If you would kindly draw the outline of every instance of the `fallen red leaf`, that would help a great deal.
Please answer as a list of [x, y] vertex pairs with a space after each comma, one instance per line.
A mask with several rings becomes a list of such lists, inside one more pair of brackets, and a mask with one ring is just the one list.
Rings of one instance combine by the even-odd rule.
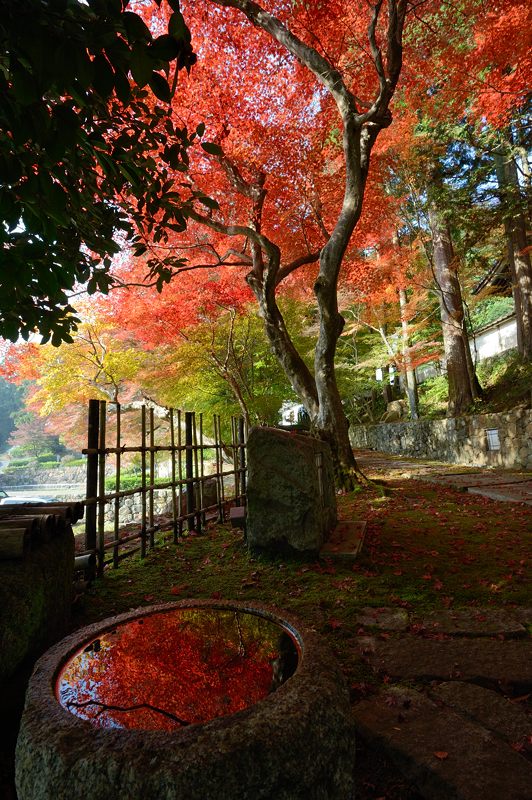
[[432, 754], [440, 760], [444, 760], [448, 758], [450, 754], [446, 751], [436, 751]]

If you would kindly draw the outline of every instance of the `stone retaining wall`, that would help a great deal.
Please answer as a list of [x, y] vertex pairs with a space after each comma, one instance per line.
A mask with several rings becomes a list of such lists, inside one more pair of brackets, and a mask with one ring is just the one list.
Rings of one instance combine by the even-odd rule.
[[[142, 513], [142, 498], [140, 493], [124, 497], [119, 499], [120, 515], [120, 524], [123, 525], [140, 521]], [[154, 515], [172, 514], [172, 493], [171, 489], [154, 490]], [[215, 477], [204, 480], [203, 493], [203, 505], [207, 507], [215, 505], [217, 501], [217, 481]], [[114, 501], [110, 501], [106, 507], [105, 521], [111, 525], [114, 521]], [[184, 487], [181, 498], [181, 514], [186, 514], [186, 487]], [[196, 485], [196, 506], [199, 507], [200, 501], [199, 490]], [[179, 497], [176, 489], [176, 498], [179, 503]]]
[[[351, 443], [355, 449], [372, 449], [393, 454], [439, 460], [457, 464], [525, 469], [532, 469], [532, 410], [521, 407], [507, 412], [436, 420], [424, 419], [401, 422], [354, 426], [350, 430]], [[499, 449], [489, 449], [489, 439], [496, 445], [498, 438]], [[498, 431], [490, 435], [489, 431]]]
[[3, 487], [25, 485], [73, 484], [85, 483], [86, 479], [86, 467], [82, 466], [49, 468], [42, 468], [38, 466], [29, 465], [21, 469], [0, 473], [0, 483]]

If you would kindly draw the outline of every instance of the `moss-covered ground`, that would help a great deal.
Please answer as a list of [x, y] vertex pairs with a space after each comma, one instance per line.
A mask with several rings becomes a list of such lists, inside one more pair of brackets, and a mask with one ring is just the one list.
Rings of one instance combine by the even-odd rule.
[[[368, 522], [364, 546], [355, 564], [338, 565], [326, 560], [303, 563], [283, 558], [271, 560], [249, 556], [241, 532], [224, 525], [212, 525], [204, 533], [188, 535], [176, 546], [169, 535], [162, 535], [156, 548], [142, 561], [137, 556], [126, 560], [118, 570], [107, 572], [77, 604], [75, 627], [133, 608], [185, 598], [223, 598], [258, 601], [291, 611], [326, 636], [342, 666], [354, 698], [377, 680], [366, 665], [361, 663], [355, 643], [360, 630], [356, 615], [364, 606], [405, 608], [415, 618], [434, 610], [458, 608], [503, 608], [530, 603], [530, 586], [527, 582], [526, 561], [530, 548], [531, 508], [522, 504], [499, 503], [479, 496], [416, 481], [390, 477], [385, 484], [338, 497], [340, 513], [342, 519], [359, 519]], [[395, 772], [362, 748], [357, 758], [359, 780], [357, 799], [415, 800], [416, 795]]]

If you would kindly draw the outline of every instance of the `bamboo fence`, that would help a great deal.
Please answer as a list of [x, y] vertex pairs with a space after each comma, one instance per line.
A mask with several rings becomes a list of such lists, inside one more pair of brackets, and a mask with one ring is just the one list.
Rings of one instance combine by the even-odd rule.
[[[246, 488], [246, 430], [243, 418], [232, 418], [229, 442], [223, 440], [220, 416], [215, 415], [212, 421], [212, 436], [206, 436], [204, 415], [167, 408], [165, 418], [156, 417], [153, 409], [143, 406], [139, 409], [124, 411], [119, 404], [92, 399], [89, 403], [87, 446], [82, 452], [87, 455], [87, 476], [85, 506], [85, 549], [83, 554], [96, 556], [97, 571], [100, 576], [106, 566], [117, 567], [122, 558], [139, 549], [143, 558], [148, 550], [156, 546], [156, 533], [160, 528], [155, 511], [155, 493], [159, 490], [171, 490], [171, 527], [175, 544], [186, 531], [201, 532], [208, 520], [226, 520], [230, 506], [245, 506]], [[140, 494], [141, 504], [140, 517], [134, 530], [124, 533], [120, 515], [120, 499]], [[140, 455], [139, 485], [132, 488], [121, 489], [125, 455]], [[137, 413], [136, 425], [128, 424], [127, 438], [138, 435], [141, 440], [135, 444], [124, 444], [124, 416]], [[165, 480], [157, 480], [158, 464], [164, 456], [169, 474]], [[106, 468], [112, 464], [114, 491], [106, 491]], [[114, 507], [112, 530], [106, 529], [106, 507], [110, 503]], [[213, 452], [214, 471], [206, 471], [207, 451]], [[215, 498], [207, 499], [207, 484], [211, 489], [215, 483]]]

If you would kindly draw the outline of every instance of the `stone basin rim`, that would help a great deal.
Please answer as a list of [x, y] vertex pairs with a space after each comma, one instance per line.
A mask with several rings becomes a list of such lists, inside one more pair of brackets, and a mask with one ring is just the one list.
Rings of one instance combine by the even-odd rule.
[[[115, 740], [137, 739], [142, 738], [162, 746], [168, 743], [193, 738], [211, 730], [238, 726], [240, 720], [261, 716], [267, 709], [267, 714], [282, 713], [281, 708], [287, 703], [290, 707], [293, 701], [301, 702], [300, 696], [315, 678], [316, 661], [323, 666], [329, 666], [329, 651], [316, 632], [290, 614], [271, 606], [240, 601], [204, 599], [186, 599], [179, 601], [140, 607], [89, 625], [72, 633], [48, 650], [37, 662], [32, 679], [32, 684], [40, 694], [39, 706], [63, 731], [82, 729], [108, 741], [109, 746]], [[109, 631], [122, 624], [144, 617], [182, 609], [198, 609], [228, 611], [236, 611], [261, 617], [275, 624], [290, 634], [298, 652], [298, 661], [294, 674], [273, 692], [248, 707], [234, 713], [204, 722], [192, 724], [173, 732], [155, 730], [131, 729], [97, 728], [88, 721], [74, 715], [60, 704], [55, 691], [56, 682], [66, 662], [95, 637]]]
[[[118, 626], [145, 617], [181, 609], [200, 609], [226, 611], [235, 611], [261, 617], [277, 625], [289, 633], [296, 647], [298, 656], [298, 663], [294, 675], [298, 670], [303, 657], [304, 647], [303, 639], [298, 629], [302, 626], [299, 622], [295, 622], [291, 614], [280, 616], [280, 611], [267, 606], [256, 606], [238, 601], [222, 600], [186, 600], [154, 605], [134, 609], [111, 618], [106, 618], [76, 631], [66, 637], [47, 651], [46, 655], [57, 652], [63, 653], [52, 678], [54, 686], [66, 662], [93, 640], [98, 635], [102, 635], [111, 631]], [[88, 634], [81, 639], [79, 633]], [[75, 640], [71, 647], [70, 640]]]
[[[75, 632], [46, 652], [36, 665], [28, 687], [16, 751], [16, 783], [19, 800], [69, 800], [80, 795], [81, 789], [95, 800], [139, 800], [201, 800], [224, 797], [235, 800], [352, 800], [355, 731], [345, 679], [330, 649], [317, 632], [291, 615], [265, 604], [226, 600], [195, 600], [191, 599], [140, 608], [106, 619]], [[62, 707], [55, 693], [55, 678], [67, 659], [88, 640], [118, 624], [160, 612], [198, 608], [254, 614], [281, 626], [300, 648], [296, 672], [270, 694], [238, 712], [171, 731], [96, 727]]]

